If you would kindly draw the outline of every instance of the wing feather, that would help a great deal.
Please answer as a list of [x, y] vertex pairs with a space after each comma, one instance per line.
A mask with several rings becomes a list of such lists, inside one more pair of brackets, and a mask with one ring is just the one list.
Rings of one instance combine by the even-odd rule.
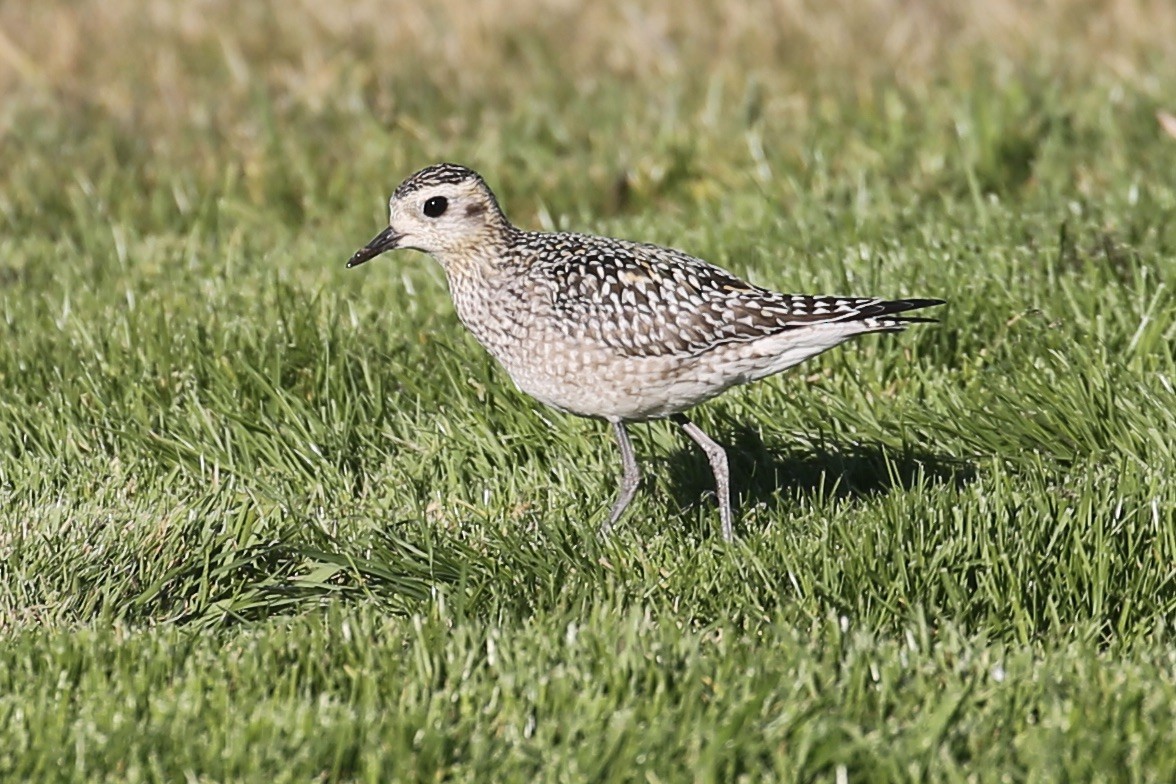
[[716, 266], [673, 249], [588, 235], [528, 233], [518, 247], [529, 259], [529, 283], [548, 290], [550, 304], [569, 337], [591, 337], [629, 356], [698, 355], [726, 344], [752, 341], [787, 331], [831, 323], [862, 321], [870, 325], [862, 331], [900, 329], [902, 324], [923, 319], [904, 318], [897, 314], [942, 303], [931, 299], [884, 300], [879, 298], [789, 295], [755, 286]]

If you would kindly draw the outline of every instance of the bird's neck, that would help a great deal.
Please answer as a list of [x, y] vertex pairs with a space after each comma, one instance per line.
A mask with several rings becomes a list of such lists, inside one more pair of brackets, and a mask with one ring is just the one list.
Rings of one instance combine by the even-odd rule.
[[451, 253], [437, 256], [444, 269], [455, 309], [462, 322], [487, 349], [497, 356], [497, 343], [504, 327], [503, 297], [505, 289], [518, 279], [517, 263], [510, 252], [511, 239], [502, 234]]
[[488, 226], [486, 231], [468, 237], [461, 243], [434, 254], [446, 273], [451, 289], [492, 285], [500, 278], [514, 270], [516, 263], [510, 250], [516, 242], [519, 231], [504, 220], [501, 225]]

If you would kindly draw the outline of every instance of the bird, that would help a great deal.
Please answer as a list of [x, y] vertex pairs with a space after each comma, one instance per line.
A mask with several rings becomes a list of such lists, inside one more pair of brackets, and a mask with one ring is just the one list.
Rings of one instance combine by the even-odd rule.
[[452, 163], [437, 163], [417, 171], [396, 187], [388, 202], [389, 224], [346, 261], [351, 269], [393, 249], [414, 249], [431, 255], [443, 269], [457, 317], [524, 393], [557, 410], [610, 423], [620, 450], [621, 472], [616, 498], [598, 533], [607, 537], [633, 500], [642, 477], [627, 427], [635, 423], [669, 418], [704, 451], [714, 476], [723, 540], [734, 539], [729, 466], [725, 449], [688, 418], [684, 412], [734, 387], [777, 374], [863, 333], [903, 331], [910, 323], [935, 321], [906, 313], [943, 304], [945, 300], [787, 294], [754, 285], [719, 267], [670, 247], [580, 233], [526, 231], [509, 222], [488, 184], [475, 170]]

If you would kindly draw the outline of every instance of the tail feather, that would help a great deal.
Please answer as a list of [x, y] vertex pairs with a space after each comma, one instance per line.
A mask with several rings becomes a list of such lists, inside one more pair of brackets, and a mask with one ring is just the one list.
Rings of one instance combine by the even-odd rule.
[[911, 324], [920, 323], [936, 323], [938, 319], [929, 317], [900, 315], [907, 312], [945, 304], [945, 300], [924, 298], [896, 300], [879, 300], [863, 305], [853, 313], [847, 314], [840, 321], [861, 323], [870, 331], [901, 331]]
[[882, 324], [896, 325], [901, 324], [935, 322], [939, 319], [917, 316], [899, 316], [906, 312], [945, 304], [945, 300], [925, 298], [914, 298], [897, 300], [877, 300], [863, 304], [853, 311], [842, 316], [838, 321], [876, 321]]

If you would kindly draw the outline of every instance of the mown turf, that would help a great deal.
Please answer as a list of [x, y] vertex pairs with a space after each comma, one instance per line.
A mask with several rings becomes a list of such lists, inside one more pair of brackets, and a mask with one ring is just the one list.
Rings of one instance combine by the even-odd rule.
[[[48, 2], [0, 6], [0, 600], [0, 776], [16, 780], [1167, 781], [1176, 765], [1176, 221], [1176, 142], [1155, 118], [1176, 96], [1176, 14], [1167, 4], [1139, 2], [945, 5], [924, 3], [571, 6], [541, 3], [314, 5]], [[706, 460], [667, 424], [634, 428], [645, 489], [611, 541], [594, 537], [615, 491], [620, 460], [605, 426], [549, 412], [519, 393], [456, 322], [438, 269], [409, 252], [346, 273], [346, 257], [381, 227], [386, 194], [408, 172], [442, 158], [478, 167], [520, 225], [593, 231], [676, 245], [780, 290], [947, 298], [940, 323], [864, 340], [699, 409], [696, 420], [732, 449], [738, 542], [721, 543]]]

